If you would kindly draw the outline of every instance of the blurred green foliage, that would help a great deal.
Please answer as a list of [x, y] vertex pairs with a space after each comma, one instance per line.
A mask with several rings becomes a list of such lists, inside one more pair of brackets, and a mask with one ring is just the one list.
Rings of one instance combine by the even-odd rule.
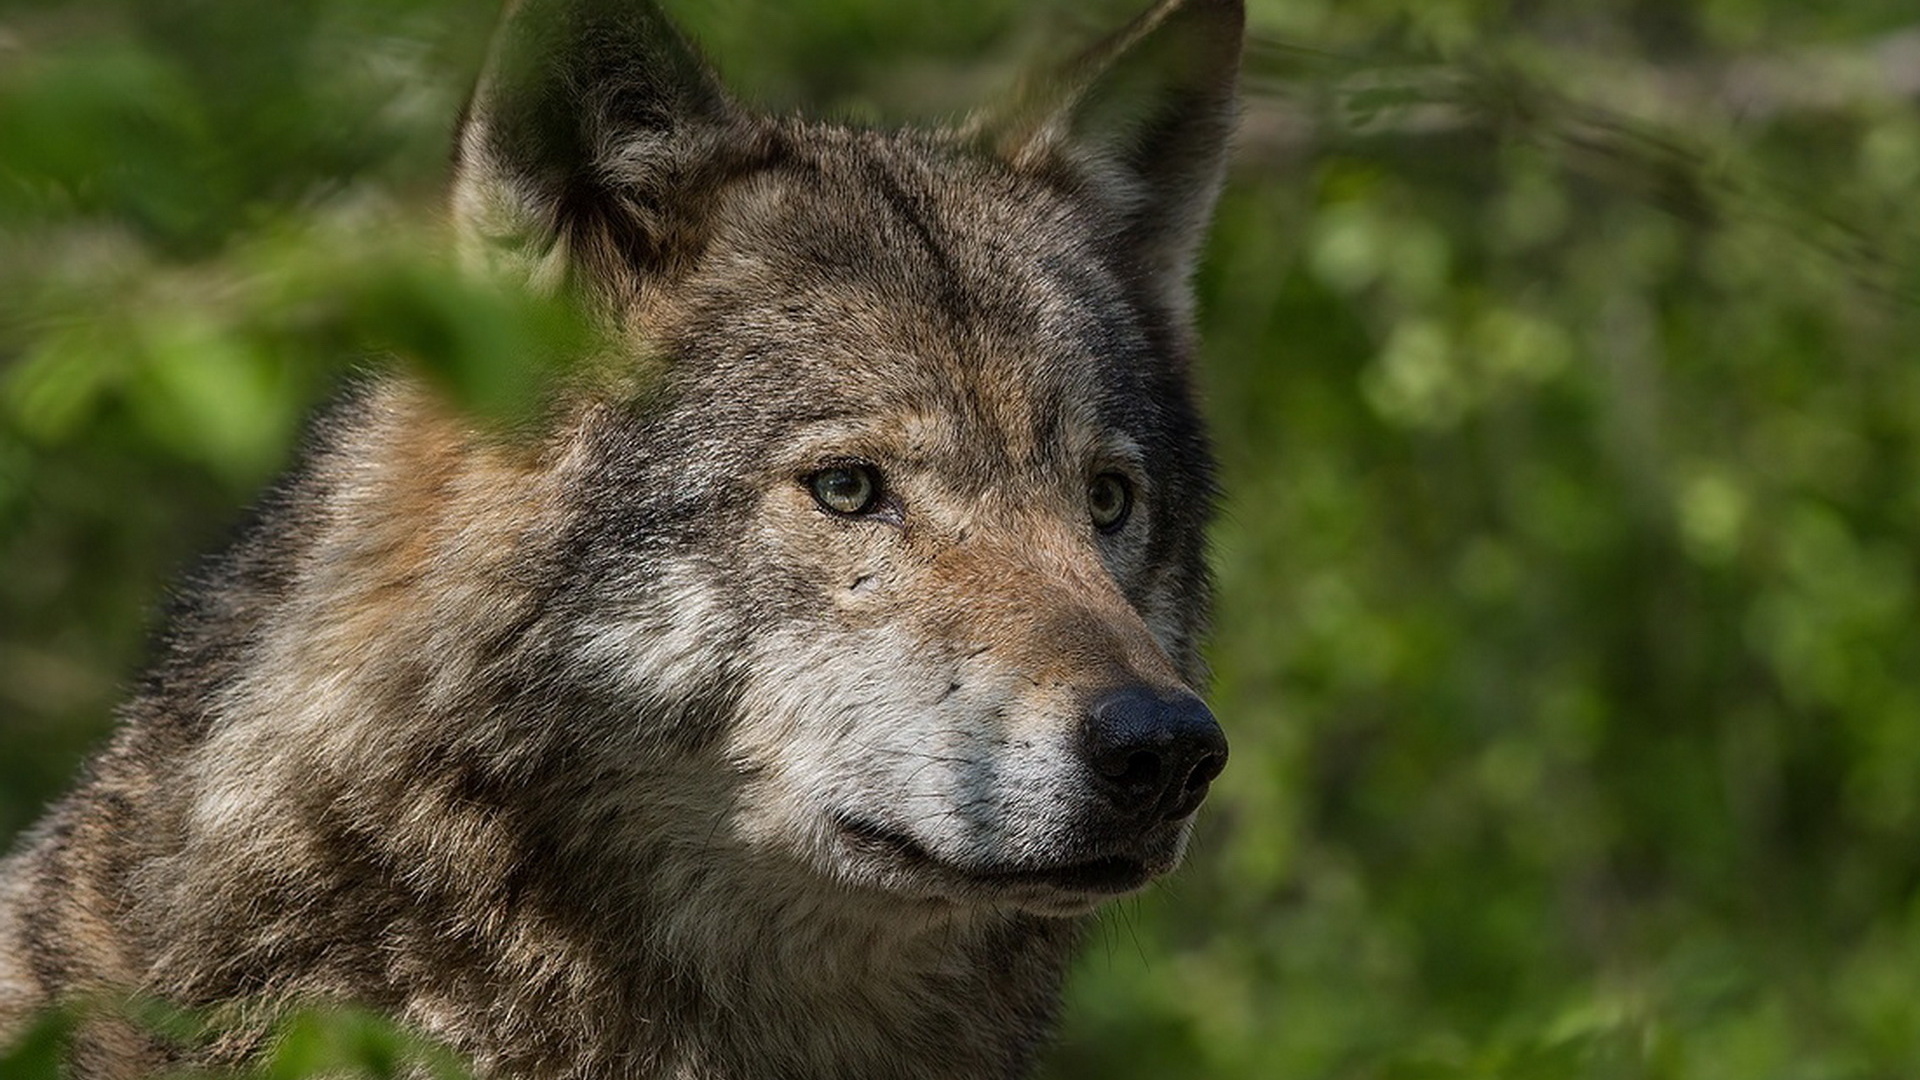
[[[156, 1080], [467, 1080], [472, 1076], [452, 1054], [378, 1016], [359, 1011], [306, 1009], [287, 1014], [271, 1025], [270, 1047], [252, 1067], [209, 1074], [203, 1070], [174, 1070]], [[95, 1001], [49, 1011], [0, 1058], [0, 1076], [12, 1080], [61, 1080], [65, 1048], [78, 1026], [109, 1019], [129, 1022], [162, 1035], [170, 1044], [183, 1049], [204, 1044], [232, 1027], [152, 1001], [119, 1002]]]
[[[1235, 746], [1185, 873], [1104, 920], [1078, 975], [1053, 1077], [1892, 1079], [1920, 1075], [1920, 544], [1920, 80], [1920, 12], [1894, 1], [1254, 0], [1244, 147], [1201, 280], [1206, 384], [1226, 474], [1214, 701]], [[250, 494], [286, 461], [303, 415], [345, 368], [396, 351], [485, 409], [526, 395], [529, 357], [567, 350], [566, 314], [450, 276], [436, 224], [448, 137], [495, 12], [476, 0], [6, 0], [0, 27], [0, 834], [25, 827], [106, 729], [167, 579], [218, 541]], [[889, 124], [957, 113], [1027, 59], [1112, 26], [1132, 4], [716, 0], [675, 9], [748, 99]], [[298, 1020], [267, 1076], [332, 1064], [390, 1076], [397, 1044], [367, 1020]], [[23, 1077], [58, 1029], [49, 1027], [0, 1064]]]

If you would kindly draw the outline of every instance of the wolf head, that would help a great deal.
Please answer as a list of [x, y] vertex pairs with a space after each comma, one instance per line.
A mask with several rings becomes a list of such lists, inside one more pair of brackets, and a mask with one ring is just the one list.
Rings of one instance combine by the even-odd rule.
[[1213, 495], [1210, 457], [1191, 391], [1190, 269], [1219, 184], [1232, 117], [1242, 18], [1240, 0], [1168, 0], [1007, 107], [952, 131], [879, 132], [765, 117], [735, 103], [659, 10], [633, 0], [524, 0], [511, 8], [461, 132], [454, 204], [463, 244], [476, 260], [587, 297], [618, 343], [579, 377], [582, 405], [552, 438], [575, 466], [553, 604], [567, 610], [563, 667], [603, 705], [597, 746], [631, 759], [630, 783], [645, 789], [664, 756], [705, 761], [729, 779], [726, 807], [688, 810], [687, 841], [723, 844], [833, 888], [898, 900], [1068, 915], [1140, 886], [1179, 861], [1194, 812], [1227, 757], [1225, 738], [1196, 693], [1208, 591], [1202, 539]]

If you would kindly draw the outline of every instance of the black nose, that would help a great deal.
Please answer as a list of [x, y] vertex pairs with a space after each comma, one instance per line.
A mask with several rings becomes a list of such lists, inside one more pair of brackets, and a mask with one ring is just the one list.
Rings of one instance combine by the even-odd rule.
[[1160, 820], [1174, 820], [1192, 813], [1204, 799], [1210, 782], [1220, 773], [1228, 757], [1225, 736], [1204, 703], [1185, 692], [1167, 701], [1144, 687], [1128, 687], [1109, 693], [1092, 704], [1085, 732], [1085, 751], [1088, 761], [1127, 812], [1149, 814]]

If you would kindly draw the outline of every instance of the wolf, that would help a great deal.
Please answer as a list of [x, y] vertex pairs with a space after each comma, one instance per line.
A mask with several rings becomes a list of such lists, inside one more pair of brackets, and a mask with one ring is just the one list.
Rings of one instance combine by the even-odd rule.
[[[601, 334], [528, 423], [503, 436], [403, 369], [362, 379], [316, 421], [298, 463], [172, 606], [154, 665], [123, 709], [117, 734], [0, 870], [0, 1030], [57, 1001], [128, 994], [250, 1018], [292, 1002], [347, 1002], [388, 1015], [453, 1048], [486, 1078], [1006, 1078], [1028, 1074], [1054, 1026], [1064, 971], [1088, 913], [1175, 867], [1228, 744], [1201, 698], [1213, 468], [1194, 389], [1193, 269], [1229, 151], [1244, 14], [1239, 0], [1165, 0], [1049, 77], [953, 127], [882, 130], [764, 114], [738, 102], [661, 10], [639, 0], [524, 0], [508, 7], [457, 137], [450, 212], [473, 270], [579, 298]], [[70, 1052], [74, 1076], [111, 1079], [248, 1059], [272, 1038], [264, 1022], [191, 1047], [106, 1018], [81, 1027]]]

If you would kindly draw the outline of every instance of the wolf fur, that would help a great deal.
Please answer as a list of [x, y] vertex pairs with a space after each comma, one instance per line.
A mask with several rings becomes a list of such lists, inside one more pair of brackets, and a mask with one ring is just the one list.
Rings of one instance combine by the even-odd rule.
[[[1243, 20], [1240, 0], [1166, 0], [1058, 76], [958, 130], [873, 131], [755, 114], [732, 100], [662, 14], [636, 0], [526, 0], [510, 7], [459, 137], [453, 210], [474, 263], [585, 297], [611, 340], [567, 382], [535, 431], [501, 439], [401, 372], [362, 382], [317, 423], [299, 465], [263, 499], [251, 528], [187, 588], [115, 738], [0, 870], [0, 1037], [45, 1005], [74, 996], [135, 993], [247, 1015], [281, 1002], [343, 1001], [381, 1010], [453, 1046], [487, 1076], [525, 1078], [1000, 1077], [1024, 1075], [1045, 1043], [1082, 915], [1174, 866], [1225, 744], [1195, 697], [1209, 593], [1202, 541], [1213, 495], [1209, 455], [1193, 396], [1189, 273], [1221, 177]], [[192, 1052], [105, 1019], [83, 1029], [72, 1052], [75, 1076], [115, 1078], [258, 1051], [260, 1027]], [[1132, 496], [1118, 524], [1089, 521], [1092, 490]], [[850, 512], [822, 502], [821, 477], [873, 495]]]

